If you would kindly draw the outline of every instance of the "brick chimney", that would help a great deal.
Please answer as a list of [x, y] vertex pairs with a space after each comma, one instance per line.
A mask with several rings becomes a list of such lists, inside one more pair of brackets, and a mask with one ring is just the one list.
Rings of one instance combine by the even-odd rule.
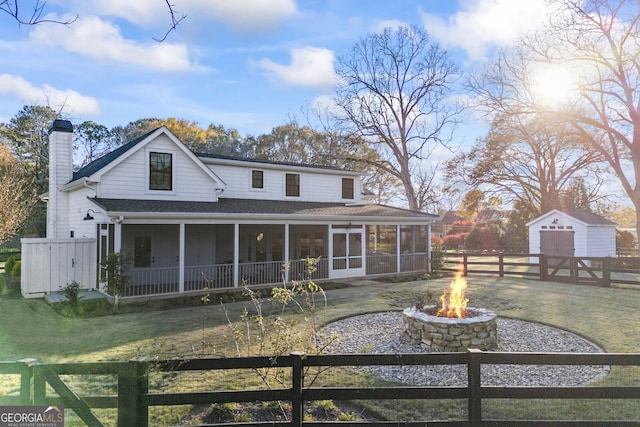
[[47, 222], [46, 237], [53, 239], [70, 238], [69, 193], [60, 190], [64, 185], [71, 181], [73, 172], [73, 126], [69, 120], [55, 120], [49, 131], [49, 197], [47, 205]]

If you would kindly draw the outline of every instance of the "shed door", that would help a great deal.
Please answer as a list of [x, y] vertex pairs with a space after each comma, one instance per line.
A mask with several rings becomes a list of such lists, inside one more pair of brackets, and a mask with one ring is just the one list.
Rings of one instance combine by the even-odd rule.
[[540, 247], [541, 253], [551, 256], [574, 256], [575, 252], [574, 241], [574, 231], [548, 231], [540, 231]]

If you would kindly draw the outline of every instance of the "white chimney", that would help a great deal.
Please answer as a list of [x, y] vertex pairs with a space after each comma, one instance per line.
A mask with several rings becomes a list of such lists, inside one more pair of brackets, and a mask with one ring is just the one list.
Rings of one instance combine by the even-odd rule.
[[47, 222], [46, 237], [53, 239], [70, 238], [69, 194], [59, 190], [66, 184], [71, 181], [73, 172], [73, 126], [69, 120], [55, 120], [49, 132], [49, 197], [47, 205]]

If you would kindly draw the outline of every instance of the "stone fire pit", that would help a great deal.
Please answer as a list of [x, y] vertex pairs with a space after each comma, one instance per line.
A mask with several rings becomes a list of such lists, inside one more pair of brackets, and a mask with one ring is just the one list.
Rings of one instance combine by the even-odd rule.
[[404, 335], [411, 343], [420, 345], [428, 351], [451, 352], [463, 352], [469, 348], [473, 348], [486, 351], [497, 348], [497, 313], [481, 308], [467, 308], [467, 316], [460, 318], [439, 317], [428, 313], [437, 312], [437, 306], [425, 306], [423, 311], [412, 308], [408, 308], [403, 311], [404, 329]]

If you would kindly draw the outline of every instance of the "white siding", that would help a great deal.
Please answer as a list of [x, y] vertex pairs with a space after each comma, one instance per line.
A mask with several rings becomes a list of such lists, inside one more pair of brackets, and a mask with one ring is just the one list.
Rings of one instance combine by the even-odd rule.
[[[214, 190], [215, 184], [211, 177], [165, 135], [162, 135], [136, 151], [103, 175], [100, 180], [98, 197], [105, 198], [164, 200], [216, 201], [216, 195]], [[167, 152], [173, 154], [172, 160], [173, 164], [174, 184], [173, 191], [149, 191], [148, 186], [148, 155], [149, 151]]]
[[600, 257], [605, 257], [609, 256], [614, 257], [616, 256], [616, 231], [615, 226], [590, 226], [587, 231], [588, 235], [589, 249], [588, 247], [589, 256]]
[[[265, 166], [258, 163], [249, 163], [245, 166], [229, 165], [208, 165], [212, 171], [226, 183], [227, 187], [221, 197], [228, 198], [272, 200], [293, 200], [323, 202], [334, 202], [357, 203], [361, 201], [361, 186], [360, 177], [342, 174], [338, 171], [326, 172], [315, 172], [311, 170], [288, 170], [285, 166], [275, 170], [272, 165]], [[300, 197], [285, 197], [285, 177], [287, 173], [300, 174]], [[342, 200], [342, 177], [354, 178], [354, 200]], [[251, 174], [252, 170], [263, 170], [264, 189], [251, 189]]]

